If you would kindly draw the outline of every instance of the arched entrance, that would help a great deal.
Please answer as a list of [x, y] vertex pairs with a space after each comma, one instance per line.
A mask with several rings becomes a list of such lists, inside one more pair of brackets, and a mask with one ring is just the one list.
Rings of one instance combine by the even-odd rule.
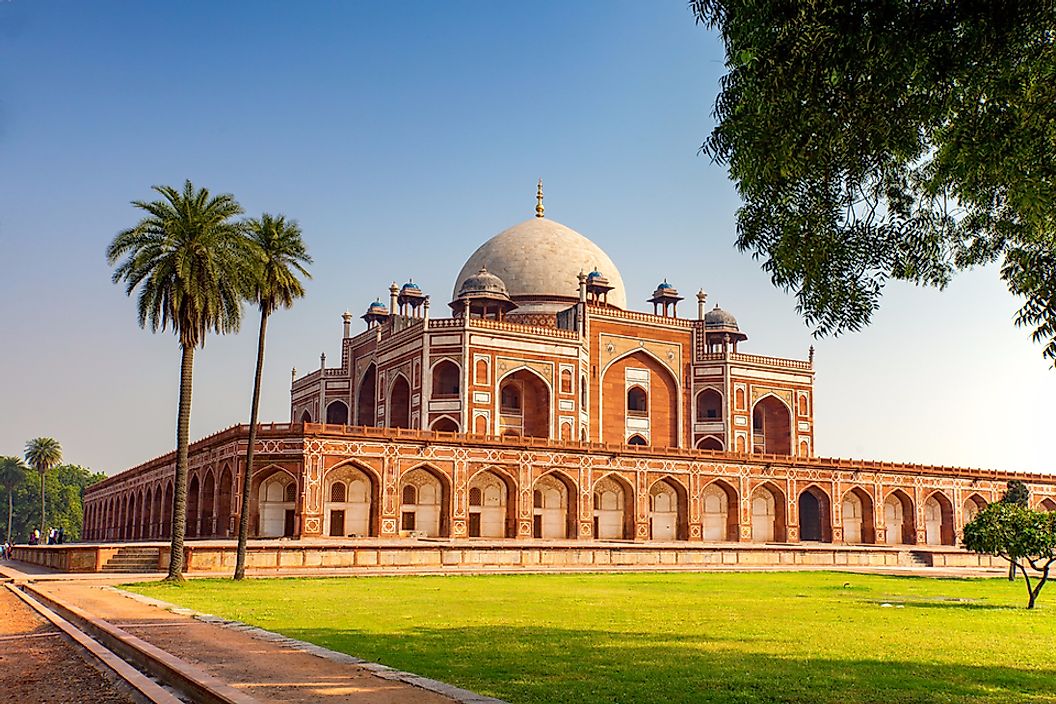
[[550, 391], [545, 381], [536, 373], [527, 369], [521, 369], [504, 377], [499, 384], [499, 435], [507, 435], [550, 438]]
[[1039, 505], [1039, 509], [1043, 511], [1050, 512], [1056, 512], [1056, 500], [1046, 498], [1041, 501]]
[[914, 544], [916, 540], [916, 534], [913, 503], [909, 496], [900, 490], [895, 490], [885, 498], [884, 505], [885, 543], [891, 545]]
[[441, 432], [455, 433], [459, 432], [459, 427], [456, 421], [449, 417], [444, 416], [432, 422], [431, 430]]
[[595, 538], [602, 540], [629, 540], [634, 538], [634, 516], [633, 491], [631, 486], [615, 475], [609, 475], [596, 482], [593, 495], [593, 517]]
[[295, 533], [295, 520], [297, 485], [293, 477], [281, 470], [276, 470], [259, 483], [258, 494], [258, 509], [259, 521], [258, 536], [263, 537], [292, 537]]
[[788, 407], [777, 397], [768, 395], [756, 403], [753, 410], [753, 452], [784, 455], [791, 455], [791, 414]]
[[800, 537], [801, 542], [831, 542], [831, 508], [828, 495], [816, 485], [811, 485], [801, 492], [798, 500]]
[[214, 535], [215, 481], [212, 469], [206, 472], [202, 485], [201, 500], [201, 510], [200, 525], [198, 534], [202, 537]]
[[370, 363], [360, 380], [358, 387], [356, 399], [357, 408], [356, 413], [356, 424], [362, 426], [376, 426], [377, 393], [376, 380], [376, 365]]
[[171, 538], [174, 497], [174, 488], [172, 482], [166, 482], [164, 498], [162, 505], [162, 538]]
[[737, 511], [738, 501], [736, 491], [728, 484], [721, 480], [715, 480], [706, 486], [701, 496], [703, 513], [703, 539], [708, 542], [734, 542], [738, 540], [738, 518]]
[[683, 540], [687, 538], [688, 531], [686, 523], [686, 493], [681, 484], [670, 478], [663, 478], [654, 483], [650, 489], [650, 534], [652, 539], [658, 541], [666, 541]]
[[186, 537], [197, 537], [199, 534], [200, 485], [197, 474], [192, 475], [188, 485], [186, 507]]
[[723, 409], [722, 396], [717, 390], [708, 388], [701, 391], [696, 398], [696, 420], [701, 423], [710, 422], [720, 422], [723, 418]]
[[786, 538], [785, 527], [785, 503], [784, 494], [776, 486], [765, 484], [755, 489], [751, 497], [752, 519], [752, 540], [757, 543], [774, 542], [785, 542]]
[[424, 468], [416, 468], [405, 474], [401, 481], [401, 530], [413, 532], [426, 537], [435, 537], [448, 534], [448, 521], [446, 508], [449, 503], [447, 486], [440, 476]]
[[856, 487], [845, 493], [841, 507], [841, 518], [843, 530], [843, 542], [849, 544], [875, 544], [875, 525], [872, 499], [867, 492], [860, 488]]
[[390, 388], [389, 397], [387, 423], [389, 428], [410, 428], [410, 386], [406, 377], [399, 373], [394, 380]]
[[152, 515], [153, 507], [153, 493], [148, 487], [143, 496], [142, 504], [140, 537], [144, 539], [149, 539], [153, 537], [152, 533], [153, 527]]
[[533, 537], [552, 539], [575, 537], [575, 504], [568, 499], [574, 492], [574, 486], [558, 472], [542, 475], [535, 483], [533, 490]]
[[965, 499], [963, 506], [963, 520], [964, 524], [970, 523], [982, 510], [986, 508], [987, 503], [979, 494], [974, 494]]
[[216, 525], [216, 534], [222, 537], [228, 537], [232, 532], [232, 507], [233, 479], [230, 467], [225, 465], [221, 473], [217, 489], [218, 497], [218, 503]]
[[623, 445], [636, 435], [642, 439], [642, 444], [660, 448], [679, 446], [679, 393], [677, 380], [666, 366], [644, 351], [636, 351], [617, 360], [604, 369], [601, 385], [601, 441]]
[[458, 398], [460, 391], [460, 371], [458, 365], [448, 359], [434, 365], [432, 372], [432, 399]]
[[326, 407], [326, 424], [345, 425], [348, 423], [348, 407], [346, 403], [339, 400], [334, 400]]
[[490, 470], [485, 470], [475, 475], [469, 483], [469, 522], [468, 529], [469, 537], [494, 538], [512, 537], [514, 524], [513, 504], [509, 501], [510, 489], [505, 478]]
[[698, 449], [714, 451], [722, 451], [724, 448], [722, 443], [716, 436], [709, 436], [699, 439], [696, 445]]
[[376, 483], [368, 473], [356, 467], [346, 464], [332, 469], [327, 473], [324, 483], [324, 495], [327, 499], [324, 509], [323, 524], [324, 535], [331, 537], [359, 537], [377, 534], [373, 528], [375, 499], [377, 492]]
[[924, 504], [925, 524], [925, 542], [930, 545], [953, 545], [955, 541], [953, 522], [953, 505], [942, 492], [936, 491], [929, 496]]

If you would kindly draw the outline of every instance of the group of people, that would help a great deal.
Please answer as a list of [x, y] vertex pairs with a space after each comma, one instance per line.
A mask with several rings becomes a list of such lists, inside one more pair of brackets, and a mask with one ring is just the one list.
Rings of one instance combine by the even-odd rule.
[[[50, 528], [46, 540], [46, 544], [53, 545], [62, 544], [64, 541], [64, 528], [61, 527], [57, 528]], [[38, 545], [42, 544], [42, 535], [40, 529], [34, 529], [31, 533], [28, 541], [30, 545]]]
[[0, 547], [0, 559], [9, 560], [11, 559], [12, 545], [8, 540], [5, 540], [3, 544]]

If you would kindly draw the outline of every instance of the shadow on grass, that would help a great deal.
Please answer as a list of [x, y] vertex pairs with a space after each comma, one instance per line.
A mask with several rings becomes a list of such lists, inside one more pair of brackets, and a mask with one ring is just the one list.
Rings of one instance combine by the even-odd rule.
[[334, 629], [285, 630], [286, 635], [514, 702], [623, 702], [667, 704], [705, 702], [874, 703], [878, 704], [1023, 701], [1056, 702], [1056, 669], [1036, 671], [985, 665], [969, 666], [928, 662], [929, 654], [921, 653], [921, 661], [865, 659], [866, 652], [844, 660], [769, 655], [738, 650], [735, 642], [673, 635], [536, 628], [482, 627], [478, 628], [418, 629], [398, 635]]

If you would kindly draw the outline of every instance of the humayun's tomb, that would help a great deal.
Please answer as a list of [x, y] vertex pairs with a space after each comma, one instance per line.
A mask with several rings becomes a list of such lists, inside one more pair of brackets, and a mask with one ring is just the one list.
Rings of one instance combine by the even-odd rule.
[[[250, 505], [239, 506], [248, 426], [233, 427], [191, 444], [187, 502], [188, 538], [234, 537], [241, 510], [249, 511], [251, 534], [258, 538], [314, 538], [332, 545], [361, 542], [474, 544], [539, 545], [562, 542], [582, 547], [624, 541], [632, 545], [677, 544], [687, 549], [721, 543], [736, 550], [767, 542], [790, 550], [804, 543], [838, 546], [956, 546], [962, 526], [981, 508], [1000, 497], [1010, 478], [1028, 482], [1034, 506], [1056, 511], [1056, 476], [821, 458], [815, 456], [814, 362], [743, 352], [747, 336], [733, 315], [696, 294], [691, 317], [677, 308], [684, 298], [665, 280], [651, 294], [651, 312], [631, 311], [620, 271], [596, 243], [544, 215], [541, 187], [535, 216], [490, 238], [470, 256], [455, 280], [449, 313], [439, 316], [417, 284], [391, 285], [387, 301], [372, 302], [361, 316], [366, 328], [353, 332], [353, 314], [344, 313], [340, 362], [292, 379], [289, 423], [260, 425]], [[84, 539], [91, 542], [167, 539], [173, 502], [174, 452], [92, 485], [85, 493]]]

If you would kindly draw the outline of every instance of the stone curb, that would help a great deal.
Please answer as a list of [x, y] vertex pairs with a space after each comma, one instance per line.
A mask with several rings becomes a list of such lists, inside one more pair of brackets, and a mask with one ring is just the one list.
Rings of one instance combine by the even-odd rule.
[[229, 620], [213, 615], [178, 606], [161, 600], [109, 586], [103, 586], [104, 590], [180, 615], [188, 616], [202, 622], [242, 632], [255, 638], [293, 648], [333, 662], [360, 667], [385, 680], [397, 681], [447, 697], [461, 704], [508, 704], [503, 700], [486, 696], [439, 681], [396, 669], [325, 648], [321, 646], [292, 638], [238, 621]]

